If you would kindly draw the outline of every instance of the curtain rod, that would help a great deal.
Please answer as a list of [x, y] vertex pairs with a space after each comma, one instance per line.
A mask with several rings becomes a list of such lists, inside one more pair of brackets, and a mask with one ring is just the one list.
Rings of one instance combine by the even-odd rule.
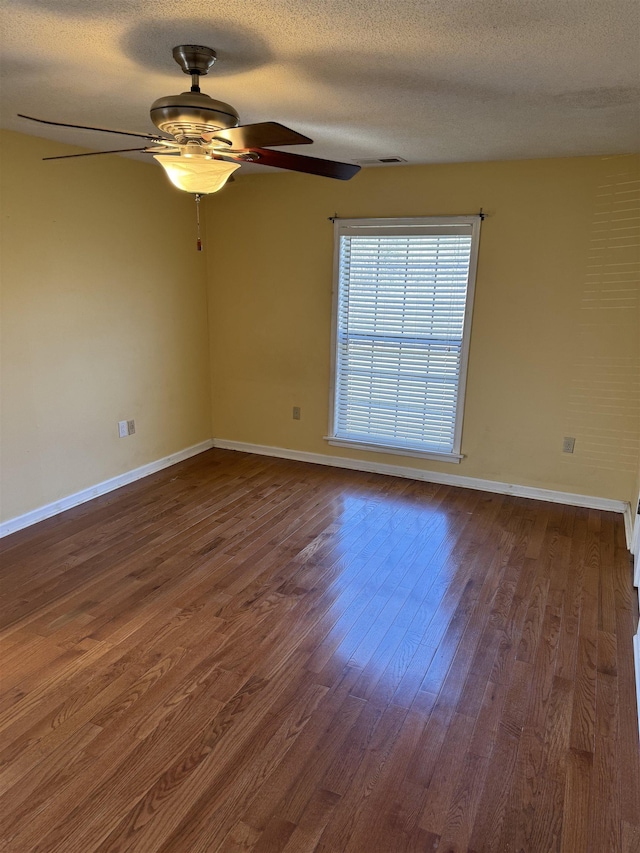
[[[475, 215], [479, 217], [483, 221], [487, 215], [483, 211], [482, 206], [477, 214], [470, 214]], [[327, 220], [333, 222], [338, 221], [342, 218], [336, 213], [332, 216], [328, 217]]]

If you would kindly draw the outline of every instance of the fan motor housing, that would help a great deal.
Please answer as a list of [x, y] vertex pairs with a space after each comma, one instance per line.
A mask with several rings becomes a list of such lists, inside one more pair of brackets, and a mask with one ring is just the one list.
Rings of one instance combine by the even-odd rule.
[[151, 106], [150, 115], [153, 122], [158, 129], [173, 136], [179, 144], [185, 144], [191, 139], [200, 139], [203, 133], [209, 133], [238, 126], [239, 116], [235, 109], [230, 105], [212, 98], [204, 93], [189, 91], [177, 95], [158, 98]]

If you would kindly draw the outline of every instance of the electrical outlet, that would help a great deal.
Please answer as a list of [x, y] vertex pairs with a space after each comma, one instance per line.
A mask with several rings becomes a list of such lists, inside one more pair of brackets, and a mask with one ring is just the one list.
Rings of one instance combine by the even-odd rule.
[[564, 453], [568, 453], [572, 454], [574, 452], [575, 442], [575, 437], [564, 437], [562, 450]]
[[132, 419], [127, 421], [127, 423], [128, 435], [132, 435], [135, 434], [135, 420]]
[[300, 420], [301, 418], [301, 411], [300, 407], [294, 406], [293, 409], [293, 419]]
[[118, 422], [118, 434], [120, 438], [126, 437], [129, 435], [128, 428], [128, 422], [125, 420]]

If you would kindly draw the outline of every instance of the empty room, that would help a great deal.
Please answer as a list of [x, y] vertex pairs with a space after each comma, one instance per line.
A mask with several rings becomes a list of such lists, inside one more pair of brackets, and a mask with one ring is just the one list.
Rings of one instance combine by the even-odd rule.
[[253, 0], [216, 5], [112, 0], [15, 0], [2, 11], [0, 486], [0, 850], [18, 853], [640, 853], [640, 632], [640, 5], [634, 0], [371, 0]]

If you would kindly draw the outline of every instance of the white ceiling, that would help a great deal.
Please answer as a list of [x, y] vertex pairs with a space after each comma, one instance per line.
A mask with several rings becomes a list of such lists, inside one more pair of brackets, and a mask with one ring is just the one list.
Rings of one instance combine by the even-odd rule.
[[128, 139], [83, 131], [48, 128], [15, 118], [17, 111], [47, 119], [137, 131], [154, 131], [147, 111], [154, 98], [187, 90], [190, 82], [172, 58], [171, 47], [185, 42], [215, 47], [219, 61], [201, 83], [204, 92], [237, 108], [244, 123], [275, 119], [313, 138], [316, 144], [287, 150], [345, 161], [393, 156], [420, 163], [622, 153], [640, 149], [640, 0], [228, 0], [218, 4], [192, 0], [14, 0], [5, 0], [2, 37], [2, 126], [95, 149], [127, 147]]

